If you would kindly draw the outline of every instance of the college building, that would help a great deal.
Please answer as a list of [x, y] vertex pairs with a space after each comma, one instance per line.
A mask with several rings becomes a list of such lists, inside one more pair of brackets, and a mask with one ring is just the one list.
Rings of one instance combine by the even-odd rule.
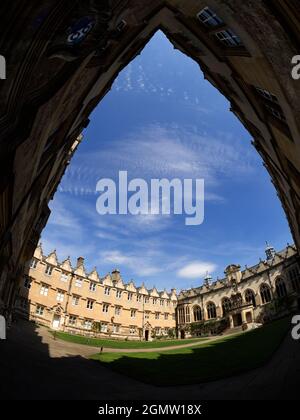
[[206, 276], [203, 285], [197, 288], [181, 291], [178, 296], [177, 317], [177, 327], [180, 338], [210, 334], [217, 334], [229, 329], [248, 329], [299, 310], [300, 306], [300, 281], [299, 256], [295, 246], [288, 244], [284, 250], [276, 252], [274, 248], [267, 245], [266, 250], [266, 258], [250, 268], [246, 266], [243, 271], [239, 265], [231, 264], [225, 270], [225, 277], [212, 282], [210, 276]]
[[71, 333], [124, 339], [149, 340], [160, 337], [169, 338], [177, 336], [181, 338], [211, 334], [219, 334], [228, 329], [251, 328], [292, 312], [300, 307], [300, 281], [299, 258], [295, 245], [289, 245], [283, 250], [277, 253], [271, 245], [266, 247], [266, 258], [254, 266], [246, 268], [242, 271], [239, 265], [231, 264], [225, 270], [225, 278], [214, 281], [208, 274], [201, 286], [176, 293], [176, 289], [159, 291], [154, 286], [150, 291], [143, 283], [139, 288], [131, 281], [125, 284], [118, 268], [101, 278], [95, 268], [91, 273], [87, 273], [84, 266], [84, 258], [79, 257], [74, 269], [69, 258], [59, 264], [55, 250], [45, 257], [40, 244], [35, 251], [33, 259], [29, 262], [28, 271], [20, 285], [15, 307], [15, 313], [21, 316], [54, 329]]
[[177, 297], [175, 288], [169, 293], [165, 290], [159, 292], [154, 286], [150, 291], [143, 285], [136, 287], [133, 281], [124, 284], [118, 268], [101, 279], [95, 268], [91, 273], [87, 273], [84, 266], [84, 258], [79, 257], [74, 269], [69, 258], [59, 264], [55, 251], [44, 257], [41, 245], [35, 250], [34, 256], [30, 263], [28, 274], [24, 278], [20, 287], [16, 309], [18, 313], [36, 322], [57, 330], [87, 335], [89, 334], [115, 338], [151, 340], [155, 337], [174, 336], [176, 323], [175, 316], [175, 311], [177, 304]]

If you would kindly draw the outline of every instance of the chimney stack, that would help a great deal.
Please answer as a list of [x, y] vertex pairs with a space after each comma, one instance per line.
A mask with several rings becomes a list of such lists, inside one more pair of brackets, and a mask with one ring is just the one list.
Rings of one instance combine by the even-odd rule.
[[113, 282], [117, 282], [119, 281], [121, 277], [120, 278], [120, 273], [119, 268], [118, 270], [117, 268], [113, 270], [112, 273], [112, 280]]
[[81, 266], [83, 266], [84, 262], [84, 258], [82, 257], [78, 257], [77, 260], [77, 268]]

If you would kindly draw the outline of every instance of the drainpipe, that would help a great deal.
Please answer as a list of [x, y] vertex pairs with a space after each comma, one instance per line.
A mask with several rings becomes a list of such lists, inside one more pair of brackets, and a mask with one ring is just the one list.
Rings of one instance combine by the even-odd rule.
[[65, 331], [66, 317], [67, 312], [68, 308], [69, 301], [72, 287], [72, 283], [74, 278], [74, 274], [72, 271], [71, 275], [68, 289], [67, 293], [67, 297], [65, 307], [65, 314], [64, 321], [62, 327], [63, 331]]
[[142, 336], [141, 341], [143, 341], [145, 333], [145, 309], [144, 311], [145, 306], [144, 295], [142, 295]]

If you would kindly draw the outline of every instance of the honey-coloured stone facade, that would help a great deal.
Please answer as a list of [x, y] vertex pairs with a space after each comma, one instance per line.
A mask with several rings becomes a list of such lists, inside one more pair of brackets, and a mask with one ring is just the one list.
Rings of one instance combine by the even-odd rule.
[[114, 338], [151, 340], [155, 337], [166, 337], [174, 335], [176, 326], [175, 313], [177, 302], [176, 290], [174, 289], [168, 294], [166, 290], [159, 292], [154, 288], [149, 290], [143, 285], [136, 287], [133, 281], [125, 284], [120, 273], [117, 269], [101, 278], [95, 268], [91, 273], [87, 273], [84, 266], [84, 260], [81, 256], [77, 260], [77, 265], [74, 269], [69, 258], [59, 264], [55, 251], [44, 257], [41, 245], [35, 250], [34, 256], [30, 263], [29, 273], [24, 277], [20, 287], [19, 297], [17, 301], [17, 311], [29, 319], [48, 326], [53, 329], [80, 334], [101, 336]]
[[72, 333], [119, 339], [148, 340], [171, 337], [185, 338], [207, 334], [217, 334], [221, 332], [218, 325], [222, 325], [222, 332], [229, 329], [242, 327], [247, 329], [297, 311], [300, 307], [300, 267], [298, 251], [294, 245], [289, 245], [279, 253], [271, 246], [266, 247], [266, 258], [255, 265], [241, 270], [241, 266], [234, 264], [228, 265], [224, 272], [226, 277], [213, 281], [208, 274], [201, 286], [186, 290], [182, 290], [177, 294], [176, 289], [159, 291], [155, 288], [147, 289], [143, 283], [139, 288], [132, 282], [124, 283], [119, 270], [115, 270], [101, 278], [95, 268], [90, 274], [85, 270], [83, 257], [79, 257], [74, 269], [69, 258], [59, 264], [55, 250], [45, 257], [40, 244], [35, 251], [33, 259], [30, 261], [28, 274], [24, 274], [19, 290], [15, 308], [17, 314], [54, 329]]

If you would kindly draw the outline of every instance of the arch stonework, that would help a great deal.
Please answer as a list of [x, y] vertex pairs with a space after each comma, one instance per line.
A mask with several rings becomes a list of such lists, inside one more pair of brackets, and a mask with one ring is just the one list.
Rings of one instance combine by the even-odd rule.
[[[300, 12], [298, 2], [290, 0], [243, 2], [239, 0], [176, 0], [147, 2], [140, 0], [106, 0], [99, 2], [88, 0], [79, 4], [71, 1], [58, 2], [50, 0], [24, 7], [21, 0], [13, 2], [2, 1], [0, 10], [2, 33], [0, 49], [2, 55], [8, 58], [6, 80], [1, 82], [0, 149], [0, 270], [7, 274], [1, 277], [0, 292], [0, 312], [10, 311], [26, 261], [31, 258], [50, 213], [48, 202], [52, 199], [62, 176], [81, 138], [81, 132], [88, 123], [88, 117], [110, 88], [116, 76], [142, 49], [154, 33], [161, 28], [172, 44], [197, 62], [207, 78], [231, 102], [231, 109], [253, 136], [253, 143], [262, 158], [271, 177], [286, 214], [296, 245], [300, 246], [300, 138], [299, 134], [300, 82], [291, 77], [291, 59], [300, 51]], [[224, 26], [235, 33], [241, 41], [240, 45], [225, 46], [216, 35], [216, 28], [205, 25], [197, 15], [208, 6], [221, 18]]]

